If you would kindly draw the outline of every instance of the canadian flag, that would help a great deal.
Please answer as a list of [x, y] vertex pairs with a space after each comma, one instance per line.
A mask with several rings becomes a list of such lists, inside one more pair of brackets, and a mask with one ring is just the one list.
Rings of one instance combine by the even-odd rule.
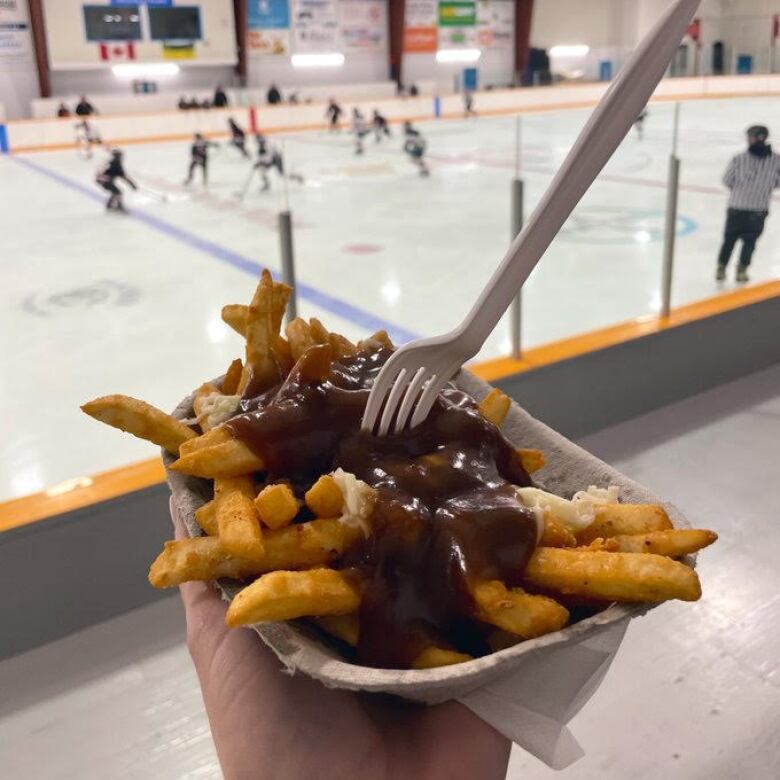
[[134, 42], [121, 42], [119, 43], [103, 43], [99, 44], [100, 59], [104, 61], [124, 61], [136, 59]]

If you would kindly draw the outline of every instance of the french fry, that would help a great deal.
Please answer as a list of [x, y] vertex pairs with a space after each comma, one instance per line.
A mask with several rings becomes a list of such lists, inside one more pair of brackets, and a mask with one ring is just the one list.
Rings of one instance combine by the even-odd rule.
[[686, 529], [672, 529], [663, 531], [656, 531], [645, 534], [633, 535], [620, 535], [604, 539], [595, 539], [587, 549], [596, 551], [601, 550], [611, 552], [650, 553], [676, 558], [691, 554], [710, 545], [718, 539], [717, 534], [708, 530]]
[[245, 443], [235, 439], [231, 439], [224, 443], [206, 447], [187, 453], [171, 464], [170, 468], [180, 473], [206, 478], [235, 477], [252, 473], [263, 469], [263, 460], [251, 451]]
[[696, 572], [683, 564], [666, 557], [650, 553], [596, 552], [579, 549], [559, 549], [542, 547], [536, 549], [525, 570], [525, 579], [534, 586], [561, 593], [619, 602], [657, 602], [672, 599], [695, 601], [701, 596], [701, 588]]
[[310, 318], [309, 325], [311, 335], [315, 343], [320, 344], [330, 344], [330, 334], [318, 318]]
[[237, 393], [243, 370], [243, 364], [240, 358], [233, 360], [227, 370], [223, 380], [222, 389], [222, 393], [226, 395], [233, 395]]
[[123, 395], [116, 394], [98, 398], [84, 404], [80, 408], [88, 415], [104, 423], [162, 447], [176, 456], [182, 443], [197, 436], [195, 432], [178, 420], [145, 402]]
[[[272, 318], [271, 322], [273, 332], [278, 335], [279, 334], [284, 316], [292, 291], [291, 287], [281, 282], [272, 281]], [[257, 289], [255, 294], [257, 295]]]
[[324, 518], [338, 517], [342, 514], [343, 502], [343, 495], [335, 480], [329, 475], [322, 475], [305, 494], [304, 499], [307, 506], [317, 517]]
[[562, 523], [558, 522], [555, 518], [549, 511], [545, 511], [544, 516], [544, 526], [539, 545], [546, 547], [577, 547], [577, 539]]
[[246, 560], [258, 560], [262, 558], [264, 551], [263, 535], [258, 516], [251, 497], [242, 486], [236, 484], [239, 480], [220, 479], [215, 480], [216, 506], [215, 510], [219, 535], [224, 551]]
[[[341, 615], [331, 615], [309, 618], [312, 622], [327, 633], [339, 639], [354, 648], [357, 644], [359, 633], [359, 621], [356, 613]], [[411, 664], [413, 669], [427, 669], [445, 666], [472, 660], [471, 656], [457, 651], [432, 645], [421, 651]], [[520, 641], [515, 636], [515, 642]]]
[[507, 414], [511, 405], [511, 399], [497, 388], [493, 388], [489, 392], [478, 404], [478, 408], [483, 417], [497, 426], [500, 426]]
[[343, 335], [335, 333], [329, 333], [329, 342], [333, 350], [334, 359], [341, 360], [342, 358], [351, 356], [357, 353], [357, 347]]
[[180, 457], [202, 449], [231, 441], [232, 437], [228, 429], [223, 426], [212, 429], [202, 435], [191, 438], [181, 444], [178, 453]]
[[280, 621], [309, 616], [349, 614], [356, 611], [360, 602], [359, 589], [341, 572], [326, 568], [301, 571], [273, 571], [262, 576], [238, 593], [230, 604], [226, 614], [226, 622], [229, 627], [233, 627], [267, 621]]
[[297, 364], [297, 369], [300, 373], [301, 379], [309, 381], [324, 381], [329, 378], [332, 361], [332, 350], [329, 344], [316, 344], [307, 350]]
[[654, 531], [672, 529], [672, 524], [665, 510], [660, 505], [642, 504], [623, 504], [615, 503], [601, 506], [597, 508], [594, 521], [580, 532], [576, 534], [578, 543], [582, 545], [587, 544], [597, 538], [606, 538], [619, 535], [632, 535], [648, 533]]
[[472, 660], [472, 656], [452, 650], [446, 648], [431, 646], [419, 653], [412, 663], [412, 669], [428, 669], [451, 665]]
[[526, 639], [540, 636], [561, 629], [569, 620], [569, 613], [564, 607], [554, 600], [545, 596], [529, 594], [520, 589], [508, 590], [503, 583], [497, 580], [472, 583], [471, 590], [477, 609], [476, 617], [501, 629]]
[[193, 580], [210, 580], [224, 577], [238, 579], [277, 570], [290, 570], [322, 566], [338, 558], [363, 537], [360, 529], [345, 524], [335, 519], [321, 519], [286, 527], [276, 531], [266, 531], [263, 536], [265, 551], [259, 560], [245, 560], [227, 553], [217, 536], [198, 537], [168, 542], [150, 571], [150, 582], [156, 587], [169, 587]]
[[265, 486], [254, 500], [255, 507], [262, 523], [272, 529], [277, 529], [289, 525], [298, 513], [301, 505], [298, 499], [296, 499], [289, 485], [282, 483]]
[[152, 564], [149, 573], [149, 582], [156, 588], [173, 587], [189, 581], [205, 581], [223, 578], [240, 579], [254, 573], [255, 564], [235, 557], [225, 551], [218, 537], [214, 536], [202, 536], [166, 542], [163, 550]]
[[262, 531], [253, 502], [256, 490], [252, 478], [246, 475], [232, 478], [215, 478], [214, 483], [214, 510], [218, 527], [218, 534], [222, 540], [223, 548], [229, 553], [246, 560], [257, 560], [263, 556]]
[[359, 634], [359, 621], [357, 613], [352, 613], [341, 615], [329, 615], [310, 618], [312, 622], [327, 633], [339, 639], [348, 645], [353, 647], [357, 645]]
[[366, 339], [362, 340], [358, 343], [358, 349], [362, 350], [368, 347], [378, 344], [385, 348], [394, 349], [394, 346], [386, 330], [383, 329], [375, 332]]
[[264, 533], [265, 552], [263, 558], [257, 562], [257, 573], [280, 569], [287, 570], [306, 568], [325, 565], [340, 557], [363, 537], [363, 533], [358, 527], [344, 523], [337, 519], [330, 518], [310, 521], [292, 525], [276, 530], [270, 530]]
[[543, 468], [546, 462], [544, 454], [540, 450], [520, 448], [516, 451], [519, 456], [524, 469], [529, 475]]
[[293, 360], [297, 362], [309, 348], [313, 347], [316, 343], [312, 334], [309, 324], [300, 318], [295, 318], [289, 322], [286, 328], [286, 334], [289, 342]]
[[238, 492], [251, 500], [254, 499], [256, 492], [253, 480], [247, 475], [231, 478], [219, 478], [214, 481], [214, 491], [215, 501], [221, 497], [233, 492]]
[[274, 350], [278, 364], [283, 376], [288, 375], [294, 364], [290, 346], [288, 341], [281, 336], [277, 336], [275, 342]]
[[246, 369], [243, 375], [239, 388], [244, 390], [247, 376], [251, 373], [253, 385], [262, 390], [275, 384], [280, 378], [279, 368], [274, 358], [273, 350], [278, 332], [278, 324], [275, 329], [277, 311], [274, 304], [275, 289], [271, 275], [267, 270], [263, 271], [247, 315], [246, 336]]
[[248, 306], [241, 304], [229, 304], [224, 306], [221, 311], [221, 316], [223, 321], [236, 332], [243, 337], [246, 337], [246, 333], [248, 313]]
[[194, 514], [196, 521], [201, 529], [209, 536], [219, 536], [219, 531], [216, 514], [216, 504], [213, 499], [197, 509]]

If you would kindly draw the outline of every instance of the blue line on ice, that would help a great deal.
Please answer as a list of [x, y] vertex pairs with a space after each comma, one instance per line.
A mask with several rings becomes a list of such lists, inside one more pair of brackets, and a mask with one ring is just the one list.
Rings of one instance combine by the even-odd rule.
[[[297, 293], [304, 299], [321, 308], [365, 329], [367, 333], [385, 329], [396, 344], [400, 344], [416, 339], [419, 335], [411, 331], [388, 322], [377, 316], [304, 283], [296, 282]], [[130, 212], [128, 216], [166, 235], [231, 266], [257, 277], [262, 266], [252, 259], [200, 237], [148, 213], [136, 209]], [[77, 181], [30, 160], [16, 156], [9, 158], [18, 164], [53, 180], [98, 202], [103, 203], [105, 199], [101, 193]], [[274, 276], [279, 277], [275, 271]]]

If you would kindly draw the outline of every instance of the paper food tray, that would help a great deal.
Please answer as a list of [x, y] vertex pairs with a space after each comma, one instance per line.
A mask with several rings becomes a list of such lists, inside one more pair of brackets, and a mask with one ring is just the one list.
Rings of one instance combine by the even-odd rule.
[[[565, 726], [595, 692], [615, 656], [630, 619], [644, 614], [655, 605], [613, 605], [604, 611], [564, 629], [464, 663], [428, 670], [383, 670], [345, 662], [336, 648], [328, 643], [316, 632], [292, 623], [262, 623], [253, 627], [291, 673], [303, 673], [333, 688], [389, 693], [428, 705], [454, 699], [460, 701], [497, 730], [554, 768], [564, 768], [582, 755], [581, 749]], [[647, 490], [533, 418], [514, 402], [500, 429], [515, 446], [542, 450], [547, 464], [533, 476], [536, 485], [567, 498], [591, 485], [620, 487], [620, 502], [662, 504], [676, 528], [690, 525], [674, 505], [660, 501]], [[211, 498], [210, 482], [168, 470], [173, 457], [162, 453], [174, 502], [190, 536], [202, 534], [193, 512]], [[491, 386], [463, 370], [455, 383], [478, 400], [486, 395]], [[180, 419], [192, 418], [192, 394], [177, 407], [173, 415]], [[228, 580], [217, 583], [224, 598], [230, 600], [237, 590]]]

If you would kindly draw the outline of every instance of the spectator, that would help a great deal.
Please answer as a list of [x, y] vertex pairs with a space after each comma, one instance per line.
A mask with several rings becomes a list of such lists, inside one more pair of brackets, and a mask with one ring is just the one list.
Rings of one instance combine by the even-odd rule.
[[186, 97], [182, 95], [178, 102], [178, 110], [190, 110], [190, 105]]
[[63, 103], [61, 103], [58, 108], [57, 113], [57, 117], [61, 118], [70, 117], [71, 113], [68, 107]]
[[736, 281], [741, 283], [749, 281], [747, 272], [758, 239], [762, 233], [769, 208], [769, 203], [774, 189], [780, 187], [780, 157], [766, 141], [769, 135], [769, 129], [762, 125], [754, 125], [747, 130], [748, 150], [732, 158], [724, 175], [723, 181], [730, 191], [724, 236], [717, 262], [716, 280], [721, 281], [725, 279], [727, 266], [736, 243], [741, 239], [742, 244], [736, 277]]
[[198, 107], [206, 110], [211, 108], [212, 104], [208, 99], [204, 99], [202, 103], [198, 105], [196, 102], [196, 107]]
[[216, 108], [224, 108], [229, 105], [229, 101], [227, 96], [221, 85], [218, 85], [215, 91], [213, 101], [213, 106]]
[[267, 93], [267, 103], [271, 105], [275, 105], [282, 102], [282, 96], [279, 90], [276, 85], [272, 83]]
[[417, 86], [414, 84], [412, 84], [409, 90], [409, 94], [411, 97], [415, 97], [419, 95], [419, 91]]
[[97, 112], [93, 105], [88, 101], [86, 97], [82, 95], [79, 102], [75, 108], [75, 112], [77, 116], [89, 116], [97, 113]]

